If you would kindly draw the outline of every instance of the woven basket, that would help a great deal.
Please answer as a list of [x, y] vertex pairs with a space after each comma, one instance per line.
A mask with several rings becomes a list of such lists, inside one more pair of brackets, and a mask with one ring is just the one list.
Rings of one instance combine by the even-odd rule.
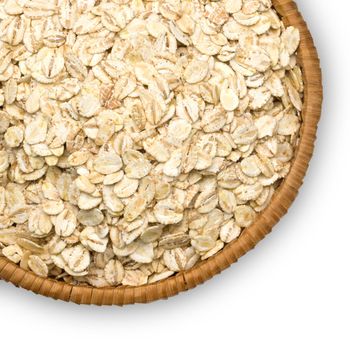
[[4, 257], [0, 257], [0, 278], [38, 294], [66, 301], [70, 301], [80, 304], [111, 305], [122, 305], [136, 303], [145, 303], [169, 297], [197, 286], [227, 268], [252, 248], [270, 232], [272, 228], [288, 210], [296, 196], [302, 184], [313, 151], [317, 127], [320, 116], [322, 101], [322, 88], [321, 73], [318, 56], [310, 33], [293, 0], [273, 0], [274, 5], [286, 25], [292, 25], [300, 29], [301, 37], [301, 43], [298, 54], [299, 62], [303, 68], [305, 87], [303, 114], [304, 121], [301, 132], [301, 138], [290, 173], [276, 192], [268, 208], [258, 215], [257, 219], [252, 226], [244, 230], [239, 239], [229, 244], [221, 251], [209, 259], [198, 264], [192, 269], [185, 271], [165, 280], [149, 285], [137, 287], [95, 288], [87, 286], [73, 286], [65, 283], [39, 277], [28, 271], [24, 270]]

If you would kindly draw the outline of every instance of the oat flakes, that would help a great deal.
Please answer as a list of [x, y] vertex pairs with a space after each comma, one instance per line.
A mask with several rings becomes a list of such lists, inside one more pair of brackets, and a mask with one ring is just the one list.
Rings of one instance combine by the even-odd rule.
[[159, 281], [193, 267], [198, 261], [208, 259], [239, 237], [243, 230], [253, 224], [256, 216], [268, 206], [275, 191], [289, 171], [298, 141], [302, 122], [303, 88], [302, 71], [296, 59], [300, 38], [299, 31], [293, 27], [285, 27], [269, 0], [186, 1], [182, 0], [151, 1], [73, 0], [49, 1], [0, 1], [0, 255], [42, 277], [49, 277], [75, 284], [87, 284], [97, 287], [125, 285], [138, 286]]

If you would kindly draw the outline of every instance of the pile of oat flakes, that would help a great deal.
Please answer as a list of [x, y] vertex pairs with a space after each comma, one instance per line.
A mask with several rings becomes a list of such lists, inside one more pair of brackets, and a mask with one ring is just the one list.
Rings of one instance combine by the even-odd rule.
[[209, 258], [238, 236], [269, 203], [274, 192], [289, 171], [300, 130], [303, 86], [301, 70], [296, 61], [296, 51], [300, 40], [298, 30], [292, 27], [285, 28], [269, 0], [225, 0], [221, 1], [175, 0], [158, 1], [120, 0], [0, 0], [0, 254], [41, 276], [50, 277], [72, 283], [86, 283], [97, 287], [153, 283], [194, 266], [198, 261]]

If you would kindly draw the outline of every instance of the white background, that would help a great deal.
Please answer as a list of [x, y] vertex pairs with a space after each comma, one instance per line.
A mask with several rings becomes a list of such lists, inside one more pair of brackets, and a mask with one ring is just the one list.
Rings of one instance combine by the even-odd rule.
[[304, 349], [330, 349], [341, 350], [350, 348], [349, 320], [350, 316], [350, 231], [349, 227], [350, 177], [349, 155], [350, 145], [350, 77], [349, 2], [345, 0], [296, 0], [312, 32], [321, 58], [324, 77], [325, 98], [315, 154], [304, 185], [299, 196], [288, 214], [266, 239], [255, 249], [226, 271], [198, 288], [168, 300], [146, 305], [129, 306], [124, 308], [79, 306], [44, 298], [14, 287], [2, 281], [0, 285], [0, 348], [7, 349], [4, 345], [8, 340], [12, 348], [39, 349], [43, 348], [90, 349], [96, 348], [133, 349], [215, 349], [219, 348], [275, 350]]

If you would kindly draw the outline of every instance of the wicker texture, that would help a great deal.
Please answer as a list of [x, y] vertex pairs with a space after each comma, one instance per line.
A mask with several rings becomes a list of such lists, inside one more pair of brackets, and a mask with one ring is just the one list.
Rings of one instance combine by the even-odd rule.
[[301, 34], [301, 44], [298, 52], [299, 62], [303, 68], [304, 73], [305, 93], [303, 111], [304, 122], [301, 132], [301, 140], [290, 172], [287, 177], [274, 196], [268, 208], [258, 215], [257, 219], [252, 226], [244, 230], [240, 238], [229, 244], [215, 256], [198, 264], [189, 271], [182, 272], [172, 277], [154, 284], [138, 287], [96, 288], [85, 286], [73, 286], [65, 283], [39, 277], [28, 271], [24, 270], [4, 257], [0, 257], [0, 278], [10, 282], [15, 285], [45, 296], [66, 301], [70, 301], [80, 304], [111, 305], [122, 305], [136, 303], [145, 303], [170, 297], [179, 293], [195, 287], [227, 268], [252, 248], [270, 232], [272, 228], [288, 210], [296, 196], [302, 184], [314, 147], [318, 122], [320, 117], [322, 101], [322, 84], [319, 60], [311, 35], [293, 0], [273, 0], [274, 6], [282, 17], [286, 25], [292, 25], [298, 28]]

